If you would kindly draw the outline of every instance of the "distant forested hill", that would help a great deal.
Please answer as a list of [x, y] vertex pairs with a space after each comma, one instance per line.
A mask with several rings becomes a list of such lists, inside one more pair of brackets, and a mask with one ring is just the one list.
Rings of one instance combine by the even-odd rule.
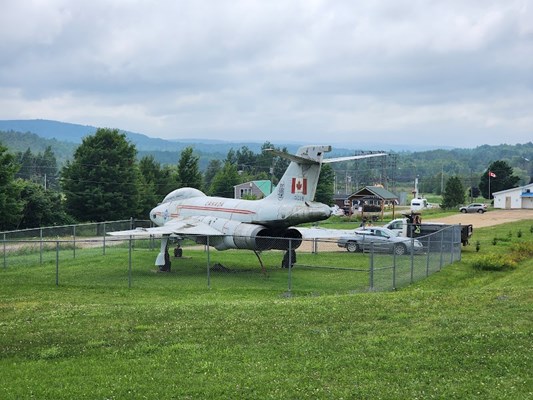
[[66, 160], [71, 158], [78, 144], [51, 139], [43, 138], [33, 133], [28, 132], [24, 133], [12, 131], [0, 131], [0, 143], [7, 147], [12, 153], [22, 152], [23, 153], [29, 148], [34, 154], [43, 153], [48, 146], [50, 146], [55, 155], [57, 161], [59, 165], [62, 165]]
[[[256, 142], [232, 142], [212, 140], [197, 141], [193, 139], [185, 139], [167, 140], [159, 138], [153, 138], [143, 134], [121, 130], [117, 127], [103, 127], [105, 128], [118, 129], [125, 134], [129, 141], [135, 144], [138, 151], [180, 152], [185, 148], [189, 146], [193, 147], [197, 153], [209, 154], [218, 153], [226, 155], [231, 148], [236, 149], [246, 146], [251, 150], [259, 153], [262, 143]], [[94, 134], [98, 128], [93, 126], [82, 125], [48, 120], [37, 119], [35, 120], [0, 120], [0, 131], [28, 132], [33, 133], [42, 138], [49, 139], [55, 139], [61, 142], [66, 142], [80, 144], [85, 136]], [[297, 145], [287, 145], [290, 151], [296, 150]]]
[[[498, 160], [503, 160], [513, 167], [523, 183], [529, 183], [533, 174], [533, 142], [523, 144], [490, 146], [483, 145], [473, 149], [444, 149], [421, 151], [407, 151], [395, 152], [395, 162], [388, 165], [389, 171], [379, 171], [377, 158], [373, 162], [347, 163], [333, 164], [338, 181], [353, 179], [356, 185], [377, 183], [384, 179], [387, 183], [412, 182], [417, 176], [424, 191], [433, 191], [435, 187], [440, 187], [443, 179], [456, 175], [475, 183], [491, 162]], [[9, 148], [11, 152], [24, 152], [29, 148], [35, 153], [43, 152], [47, 146], [51, 147], [60, 166], [70, 158], [84, 136], [94, 133], [97, 128], [93, 127], [46, 120], [13, 120], [0, 122], [0, 142]], [[205, 141], [199, 142], [189, 139], [178, 141], [151, 138], [145, 135], [124, 131], [130, 141], [136, 145], [139, 158], [150, 153], [161, 164], [177, 164], [182, 150], [187, 146], [191, 146], [200, 159], [200, 167], [203, 171], [211, 159], [223, 160], [231, 149], [238, 150], [245, 146], [254, 153], [259, 153], [262, 143], [253, 142], [241, 143], [218, 141]], [[333, 152], [327, 155], [330, 157], [354, 154], [354, 149], [334, 148]], [[279, 147], [287, 147], [289, 152], [294, 152], [299, 145], [293, 144], [273, 143]]]

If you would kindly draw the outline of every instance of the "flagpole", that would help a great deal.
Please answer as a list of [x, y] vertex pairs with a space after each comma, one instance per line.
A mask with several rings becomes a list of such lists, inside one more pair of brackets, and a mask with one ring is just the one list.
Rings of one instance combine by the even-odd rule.
[[488, 194], [489, 198], [487, 199], [489, 199], [489, 203], [490, 203], [491, 197], [491, 172], [490, 169], [488, 174], [489, 176], [488, 184], [489, 192]]

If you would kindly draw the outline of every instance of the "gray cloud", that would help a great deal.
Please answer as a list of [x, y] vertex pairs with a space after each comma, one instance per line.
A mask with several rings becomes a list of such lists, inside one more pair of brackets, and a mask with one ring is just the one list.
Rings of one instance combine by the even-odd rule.
[[45, 2], [7, 1], [0, 16], [0, 119], [46, 118], [78, 123], [118, 127], [160, 137], [178, 138], [192, 137], [313, 142], [382, 141], [385, 145], [413, 141], [428, 145], [473, 146], [484, 143], [521, 143], [532, 140], [533, 120], [533, 10], [530, 1], [392, 1], [214, 1], [105, 1], [79, 2], [52, 0]]

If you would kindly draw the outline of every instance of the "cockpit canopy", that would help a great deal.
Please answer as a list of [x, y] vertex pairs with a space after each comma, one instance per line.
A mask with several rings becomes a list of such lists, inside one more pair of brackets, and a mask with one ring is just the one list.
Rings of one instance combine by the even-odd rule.
[[182, 200], [195, 197], [205, 197], [206, 195], [201, 191], [197, 189], [193, 188], [186, 187], [184, 188], [180, 188], [175, 190], [171, 192], [163, 199], [162, 203], [167, 203], [169, 202]]

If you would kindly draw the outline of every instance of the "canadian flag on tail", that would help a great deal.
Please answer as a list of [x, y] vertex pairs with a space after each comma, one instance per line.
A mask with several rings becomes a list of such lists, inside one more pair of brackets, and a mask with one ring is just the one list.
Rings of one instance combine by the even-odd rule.
[[494, 178], [496, 178], [496, 174], [491, 171], [488, 172], [489, 177]]
[[297, 193], [305, 195], [307, 194], [307, 179], [305, 178], [292, 178], [291, 194], [292, 193]]

